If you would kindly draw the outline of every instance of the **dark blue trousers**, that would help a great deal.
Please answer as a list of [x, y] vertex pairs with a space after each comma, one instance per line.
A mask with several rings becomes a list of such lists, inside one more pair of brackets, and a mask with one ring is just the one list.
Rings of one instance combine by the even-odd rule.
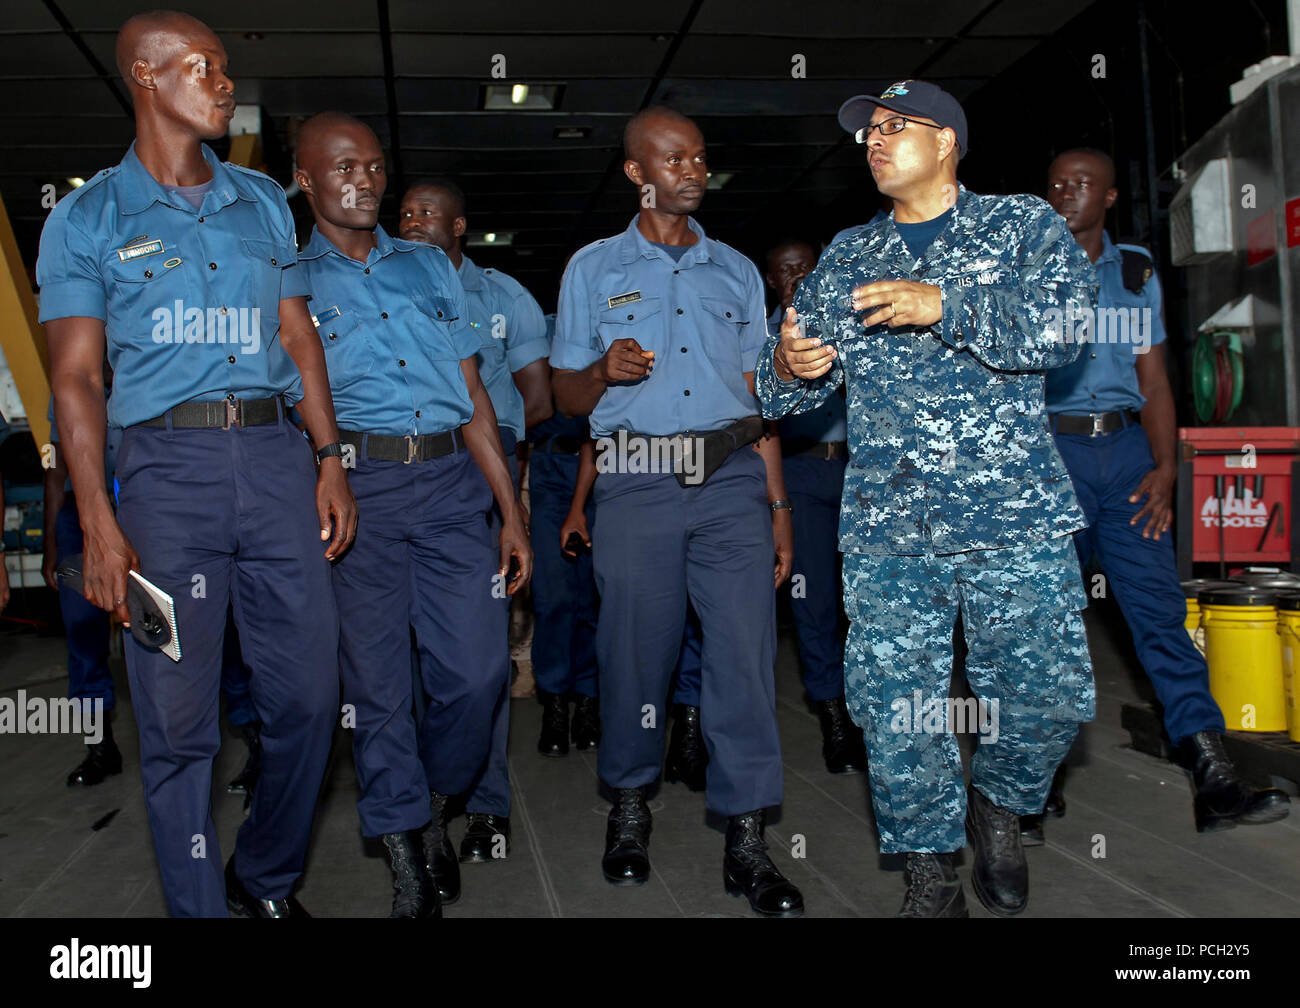
[[[803, 683], [810, 700], [818, 702], [844, 696], [843, 642], [839, 627], [841, 585], [838, 522], [846, 460], [790, 456], [783, 460], [787, 492], [793, 508], [794, 560], [791, 579], [783, 590], [790, 592]], [[701, 643], [698, 620], [688, 619], [677, 674], [673, 702], [694, 706], [700, 706]]]
[[692, 707], [700, 707], [702, 663], [702, 632], [698, 615], [692, 607], [688, 607], [680, 653], [674, 674], [672, 699], [674, 703]]
[[252, 699], [251, 670], [244, 662], [233, 607], [228, 616], [224, 643], [221, 688], [225, 703], [226, 719], [232, 727], [239, 727], [257, 722], [257, 713]]
[[[105, 711], [115, 706], [115, 690], [108, 664], [110, 621], [108, 613], [87, 601], [84, 595], [60, 584], [59, 599], [68, 649], [69, 699], [102, 699]], [[251, 690], [251, 674], [241, 657], [238, 633], [232, 610], [228, 615], [223, 652], [221, 687], [226, 703], [226, 715], [230, 724], [237, 727], [257, 720]], [[68, 494], [56, 520], [56, 558], [60, 565], [68, 557], [83, 553], [84, 542], [74, 495]]]
[[[67, 587], [60, 581], [59, 601], [68, 647], [68, 696], [72, 699], [101, 699], [105, 710], [111, 710], [115, 704], [115, 690], [108, 663], [110, 628], [110, 614], [86, 600], [84, 595]], [[83, 552], [84, 540], [74, 496], [69, 493], [55, 519], [56, 559], [60, 565], [66, 558]]]
[[[508, 768], [508, 742], [510, 699], [509, 648], [508, 634], [510, 598], [506, 597], [500, 604], [503, 611], [503, 643], [506, 650], [507, 673], [493, 714], [490, 750], [487, 763], [475, 780], [466, 799], [466, 811], [506, 816], [510, 815], [511, 797]], [[507, 465], [516, 494], [519, 490], [519, 469], [514, 432], [510, 428], [500, 427], [500, 432]], [[494, 571], [499, 562], [499, 535], [502, 527], [499, 509], [493, 507], [492, 537], [494, 549]]]
[[810, 700], [818, 702], [844, 696], [844, 643], [839, 627], [842, 586], [838, 540], [838, 525], [846, 461], [794, 455], [783, 459], [784, 479], [793, 510], [794, 558], [792, 573], [787, 589], [790, 593], [803, 684]]
[[1184, 627], [1186, 604], [1177, 573], [1172, 537], [1167, 532], [1158, 540], [1141, 537], [1146, 518], [1136, 525], [1128, 524], [1142, 505], [1128, 500], [1143, 476], [1155, 467], [1146, 435], [1140, 424], [1100, 437], [1056, 434], [1056, 442], [1090, 527], [1074, 535], [1083, 568], [1095, 556], [1130, 628], [1137, 654], [1163, 707], [1167, 732], [1175, 745], [1200, 730], [1224, 731], [1223, 715], [1209, 692], [1207, 664], [1188, 636]]
[[597, 644], [603, 731], [597, 766], [600, 778], [613, 788], [644, 787], [657, 779], [663, 759], [663, 734], [670, 681], [680, 655], [688, 599], [700, 616], [702, 631], [701, 727], [709, 754], [706, 799], [710, 810], [729, 816], [781, 803], [782, 767], [774, 698], [775, 596], [772, 586], [774, 553], [763, 460], [752, 450], [735, 452], [703, 486], [681, 487], [671, 474], [601, 474], [594, 491], [599, 519], [593, 539], [596, 578], [601, 597]]
[[[361, 518], [354, 547], [334, 566], [333, 581], [340, 617], [340, 656], [344, 702], [355, 708], [354, 756], [361, 792], [358, 809], [364, 835], [377, 836], [420, 828], [430, 820], [429, 791], [455, 795], [466, 790], [487, 759], [490, 722], [509, 674], [506, 615], [495, 544], [487, 522], [493, 495], [467, 450], [415, 464], [368, 460], [362, 450], [350, 475]], [[419, 725], [413, 716], [409, 629], [414, 627], [422, 685], [429, 698]]]
[[[576, 558], [562, 552], [559, 532], [571, 506], [579, 465], [579, 456], [535, 451], [530, 456], [531, 541], [534, 554], [532, 589], [535, 620], [532, 647], [533, 670], [540, 690], [554, 694], [573, 692], [586, 696], [597, 696], [595, 641], [597, 618], [597, 601], [591, 552], [581, 550]], [[589, 531], [595, 527], [594, 504], [589, 497], [585, 510]]]
[[338, 712], [337, 615], [315, 505], [315, 473], [310, 445], [286, 419], [252, 428], [180, 430], [133, 427], [125, 431], [118, 459], [119, 523], [139, 555], [143, 575], [174, 597], [182, 651], [179, 664], [125, 635], [127, 667], [140, 737], [143, 786], [166, 900], [174, 916], [226, 916], [223, 865], [211, 814], [212, 763], [220, 745], [218, 698], [227, 612], [232, 605], [251, 679], [253, 702], [262, 725], [262, 771], [236, 842], [235, 868], [245, 887], [260, 899], [287, 897], [303, 870], [313, 816]]

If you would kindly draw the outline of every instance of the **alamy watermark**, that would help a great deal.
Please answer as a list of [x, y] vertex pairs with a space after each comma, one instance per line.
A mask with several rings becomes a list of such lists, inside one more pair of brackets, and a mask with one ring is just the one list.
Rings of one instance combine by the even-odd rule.
[[1152, 345], [1153, 323], [1151, 309], [1147, 307], [1080, 307], [1072, 301], [1066, 311], [1051, 307], [1045, 313], [1047, 331], [1066, 344], [1131, 345], [1133, 354], [1146, 354]]
[[179, 299], [170, 306], [161, 306], [153, 310], [151, 318], [155, 324], [152, 331], [153, 342], [160, 344], [224, 344], [238, 345], [243, 354], [257, 354], [261, 348], [260, 329], [261, 307], [209, 307], [187, 306]]
[[918, 688], [910, 697], [901, 696], [891, 700], [890, 709], [894, 714], [890, 721], [890, 729], [897, 734], [934, 734], [967, 733], [978, 734], [980, 743], [995, 744], [999, 737], [999, 700], [969, 697], [961, 698], [934, 695], [926, 699]]
[[60, 734], [83, 735], [89, 745], [103, 741], [105, 718], [103, 698], [49, 698], [37, 696], [29, 697], [24, 689], [18, 689], [16, 698], [0, 697], [0, 734]]
[[697, 486], [703, 482], [703, 438], [688, 434], [668, 436], [651, 436], [629, 435], [627, 431], [619, 430], [615, 436], [605, 436], [597, 439], [594, 448], [597, 473], [644, 474], [681, 474], [684, 485]]

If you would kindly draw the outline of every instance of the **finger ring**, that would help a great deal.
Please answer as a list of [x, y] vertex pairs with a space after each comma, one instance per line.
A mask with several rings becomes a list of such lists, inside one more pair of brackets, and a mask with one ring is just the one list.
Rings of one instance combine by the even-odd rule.
[[895, 303], [891, 302], [891, 319], [896, 315], [896, 307]]

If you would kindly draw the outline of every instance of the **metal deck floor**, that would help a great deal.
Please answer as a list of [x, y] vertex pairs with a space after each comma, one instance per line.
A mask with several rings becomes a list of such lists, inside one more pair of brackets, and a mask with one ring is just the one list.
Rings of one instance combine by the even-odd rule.
[[[1180, 769], [1129, 749], [1119, 718], [1120, 706], [1145, 687], [1131, 671], [1133, 660], [1104, 612], [1088, 614], [1099, 691], [1098, 720], [1083, 729], [1067, 788], [1068, 816], [1047, 823], [1047, 845], [1028, 850], [1031, 872], [1030, 917], [1295, 916], [1300, 913], [1300, 813], [1276, 824], [1198, 836], [1192, 823], [1189, 783]], [[722, 825], [706, 818], [703, 796], [669, 784], [653, 799], [652, 880], [641, 888], [615, 888], [604, 882], [599, 869], [607, 804], [597, 793], [595, 753], [572, 753], [565, 759], [544, 759], [534, 751], [541, 710], [534, 700], [515, 700], [512, 707], [511, 764], [515, 803], [511, 854], [505, 861], [463, 867], [463, 896], [446, 916], [750, 916], [746, 904], [722, 891]], [[79, 738], [58, 735], [0, 735], [0, 917], [157, 917], [165, 914], [140, 786], [134, 722], [121, 666], [115, 733], [127, 764], [123, 773], [92, 789], [69, 790], [63, 779], [81, 757]], [[901, 867], [879, 857], [864, 775], [829, 776], [821, 760], [818, 724], [802, 700], [790, 631], [782, 631], [777, 673], [778, 699], [786, 773], [784, 806], [768, 831], [777, 864], [803, 889], [809, 916], [886, 916], [896, 912], [902, 896]], [[391, 896], [385, 862], [362, 843], [355, 810], [356, 788], [348, 736], [340, 730], [322, 799], [301, 901], [316, 916], [385, 916]], [[65, 659], [61, 637], [0, 636], [0, 695], [63, 695]], [[223, 850], [227, 853], [242, 816], [242, 797], [216, 790], [213, 809]], [[223, 785], [243, 764], [243, 743], [228, 732], [215, 769]], [[970, 890], [968, 851], [961, 870], [973, 916], [988, 916]], [[793, 836], [803, 836], [805, 857], [790, 856]], [[1105, 838], [1105, 858], [1092, 857], [1097, 835]], [[452, 825], [458, 842], [464, 819]], [[116, 810], [107, 825], [91, 827]]]

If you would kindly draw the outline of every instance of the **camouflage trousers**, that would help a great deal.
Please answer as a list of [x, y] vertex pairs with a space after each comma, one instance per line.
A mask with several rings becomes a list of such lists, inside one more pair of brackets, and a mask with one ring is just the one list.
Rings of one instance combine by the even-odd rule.
[[[978, 743], [971, 764], [971, 783], [993, 802], [1022, 815], [1042, 812], [1055, 768], [1066, 757], [1080, 725], [1095, 715], [1095, 690], [1081, 611], [1086, 606], [1073, 539], [1068, 535], [1021, 547], [916, 556], [844, 554], [844, 602], [851, 624], [845, 651], [846, 703], [856, 724], [863, 729], [869, 760], [870, 783], [881, 852], [949, 852], [965, 847], [965, 792], [957, 731], [977, 733]], [[968, 651], [965, 672], [974, 699], [950, 699], [955, 620], [960, 612]]]

